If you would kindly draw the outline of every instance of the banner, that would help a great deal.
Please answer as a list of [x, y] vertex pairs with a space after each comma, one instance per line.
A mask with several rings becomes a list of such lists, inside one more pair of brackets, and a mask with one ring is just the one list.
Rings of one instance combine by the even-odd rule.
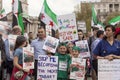
[[78, 46], [80, 49], [80, 56], [83, 57], [90, 57], [90, 53], [88, 44], [87, 40], [81, 40], [83, 41], [79, 41], [75, 42], [76, 46]]
[[43, 46], [43, 49], [51, 52], [54, 53], [56, 52], [56, 49], [59, 43], [59, 39], [49, 36], [48, 35]]
[[34, 69], [34, 48], [32, 47], [24, 47], [23, 50], [23, 69]]
[[75, 14], [67, 14], [69, 15], [64, 15], [58, 16], [58, 24], [59, 30], [58, 28], [59, 32], [59, 36], [60, 42], [64, 42], [71, 41], [78, 40], [78, 34], [76, 25], [76, 21]]
[[120, 72], [120, 60], [119, 59], [115, 59], [111, 61], [110, 61], [106, 59], [99, 59], [98, 62], [98, 80], [120, 80], [120, 74], [119, 76]]
[[57, 80], [57, 75], [58, 61], [58, 57], [56, 56], [52, 56], [50, 57], [46, 55], [39, 55], [38, 58], [38, 65], [37, 76], [37, 80]]
[[8, 35], [9, 48], [10, 56], [11, 59], [13, 59], [13, 53], [16, 41], [17, 35]]
[[72, 58], [72, 63], [70, 69], [70, 79], [80, 80], [84, 80], [85, 76], [85, 69], [86, 63], [86, 59], [76, 58]]

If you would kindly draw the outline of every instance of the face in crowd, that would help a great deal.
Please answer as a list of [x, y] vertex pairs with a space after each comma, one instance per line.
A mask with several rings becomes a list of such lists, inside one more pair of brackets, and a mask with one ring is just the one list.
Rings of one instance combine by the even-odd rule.
[[81, 31], [79, 31], [78, 34], [79, 40], [82, 40], [84, 36], [83, 32]]
[[71, 41], [70, 44], [69, 42], [67, 46], [69, 53], [72, 53], [72, 48], [74, 45]]
[[67, 49], [66, 46], [62, 46], [64, 45], [60, 46], [58, 49], [58, 52], [61, 54], [66, 54]]
[[106, 36], [107, 38], [112, 37], [114, 36], [115, 28], [113, 26], [109, 25], [107, 26], [106, 26], [105, 30]]
[[45, 36], [45, 29], [43, 28], [39, 28], [38, 30], [38, 34], [37, 34], [40, 39], [43, 39]]

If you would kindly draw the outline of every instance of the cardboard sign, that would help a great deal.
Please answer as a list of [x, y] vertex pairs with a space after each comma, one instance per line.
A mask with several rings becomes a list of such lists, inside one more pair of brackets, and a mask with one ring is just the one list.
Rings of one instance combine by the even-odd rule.
[[46, 55], [39, 55], [38, 58], [38, 65], [37, 76], [37, 80], [57, 80], [57, 75], [58, 61], [58, 57], [56, 56], [52, 56], [50, 57]]
[[81, 40], [83, 41], [79, 41], [75, 42], [76, 46], [78, 46], [80, 49], [80, 56], [83, 57], [90, 57], [90, 53], [87, 40]]
[[23, 50], [23, 69], [34, 69], [34, 48], [32, 47], [24, 47]]
[[98, 80], [120, 80], [120, 74], [119, 76], [120, 72], [120, 60], [119, 59], [115, 59], [111, 61], [110, 61], [106, 59], [99, 59], [98, 62]]
[[78, 40], [78, 34], [76, 25], [76, 21], [75, 14], [67, 14], [69, 15], [64, 15], [58, 16], [58, 24], [59, 30], [58, 28], [59, 32], [59, 36], [60, 42], [64, 42], [71, 41]]
[[86, 59], [76, 58], [72, 58], [72, 61], [70, 69], [70, 79], [80, 80], [84, 80], [85, 74], [85, 69], [86, 63]]
[[54, 53], [56, 52], [56, 49], [59, 43], [59, 39], [53, 38], [55, 37], [47, 36], [46, 40], [43, 46], [43, 49], [51, 52]]
[[13, 59], [13, 53], [16, 41], [17, 35], [8, 35], [9, 48], [10, 56], [11, 59]]

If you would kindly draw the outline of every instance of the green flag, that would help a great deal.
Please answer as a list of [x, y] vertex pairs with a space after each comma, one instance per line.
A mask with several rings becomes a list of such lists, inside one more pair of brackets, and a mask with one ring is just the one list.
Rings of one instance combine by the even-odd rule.
[[92, 20], [95, 26], [96, 25], [97, 25], [98, 22], [97, 17], [97, 13], [94, 7], [94, 5], [92, 5]]
[[118, 17], [112, 18], [109, 22], [109, 24], [114, 25], [120, 22], [120, 16], [116, 16]]

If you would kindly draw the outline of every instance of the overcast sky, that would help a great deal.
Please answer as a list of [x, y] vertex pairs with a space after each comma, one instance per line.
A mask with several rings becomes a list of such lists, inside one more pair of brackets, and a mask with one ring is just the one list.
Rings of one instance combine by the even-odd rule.
[[[47, 0], [48, 5], [49, 5], [53, 12], [54, 12], [58, 15], [66, 14], [71, 13], [74, 11], [74, 6], [78, 4], [82, 1], [100, 1], [98, 0]], [[29, 7], [28, 11], [30, 16], [38, 16], [41, 10], [43, 3], [44, 0], [28, 0], [28, 9]], [[7, 13], [11, 11], [12, 9], [11, 5], [12, 1], [13, 0], [3, 0], [3, 8], [5, 8], [6, 12]]]

